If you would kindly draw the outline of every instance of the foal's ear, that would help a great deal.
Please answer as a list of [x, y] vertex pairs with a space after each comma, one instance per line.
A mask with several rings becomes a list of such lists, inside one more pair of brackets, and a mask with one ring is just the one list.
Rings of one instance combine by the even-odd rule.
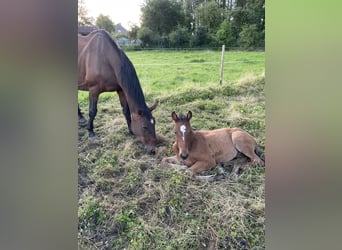
[[150, 108], [149, 106], [149, 110], [152, 112], [158, 105], [158, 102], [154, 103]]
[[172, 115], [172, 118], [175, 122], [178, 121], [178, 117], [175, 111], [173, 111], [171, 117]]
[[192, 117], [192, 112], [190, 111], [188, 111], [187, 118], [189, 121]]

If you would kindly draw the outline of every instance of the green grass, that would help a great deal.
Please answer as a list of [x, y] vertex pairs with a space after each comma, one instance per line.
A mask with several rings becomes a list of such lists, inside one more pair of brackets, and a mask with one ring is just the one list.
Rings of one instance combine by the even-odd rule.
[[[225, 61], [262, 60], [257, 63], [226, 63], [223, 84], [219, 85], [219, 64], [215, 65], [202, 63], [220, 60], [220, 52], [202, 51], [179, 51], [175, 52], [153, 51], [127, 52], [127, 54], [135, 66], [148, 104], [159, 99], [159, 105], [153, 113], [156, 119], [156, 130], [159, 140], [156, 155], [150, 156], [146, 154], [141, 144], [128, 134], [127, 126], [116, 93], [106, 93], [101, 95], [98, 106], [98, 114], [95, 120], [95, 132], [103, 139], [98, 145], [87, 140], [87, 131], [79, 128], [79, 246], [88, 249], [205, 249], [211, 247], [218, 249], [265, 249], [265, 243], [265, 168], [261, 166], [249, 168], [242, 172], [238, 179], [228, 178], [215, 182], [200, 182], [192, 180], [184, 173], [161, 167], [161, 159], [172, 154], [171, 147], [174, 139], [171, 111], [186, 113], [190, 109], [193, 113], [192, 126], [199, 129], [210, 129], [239, 126], [254, 135], [263, 151], [265, 144], [264, 52], [226, 52]], [[87, 112], [87, 92], [79, 92], [80, 107]], [[165, 66], [160, 64], [176, 64], [177, 62], [190, 64]], [[226, 165], [224, 170], [231, 171], [231, 166]], [[204, 174], [214, 174], [214, 169]]]
[[[220, 77], [220, 69], [221, 51], [154, 51], [152, 52], [140, 51], [138, 52], [127, 52], [128, 57], [131, 59], [138, 73], [139, 78], [146, 91], [157, 94], [165, 93], [165, 91], [178, 91], [186, 86], [205, 86], [209, 83], [219, 83]], [[235, 52], [227, 51], [225, 54], [225, 61], [223, 75], [223, 83], [228, 83], [233, 81], [248, 73], [255, 73], [258, 75], [262, 73], [264, 69], [264, 53], [258, 52]]]
[[[220, 71], [221, 51], [205, 51], [127, 51], [127, 55], [133, 63], [145, 95], [154, 95], [157, 97], [161, 94], [180, 91], [185, 87], [204, 87], [211, 83], [219, 84], [220, 78]], [[224, 57], [223, 84], [229, 84], [247, 75], [260, 75], [264, 73], [264, 68], [265, 52], [259, 52], [226, 51]], [[87, 99], [87, 92], [80, 95], [82, 101]], [[103, 98], [109, 98], [110, 94], [104, 93], [100, 96]]]

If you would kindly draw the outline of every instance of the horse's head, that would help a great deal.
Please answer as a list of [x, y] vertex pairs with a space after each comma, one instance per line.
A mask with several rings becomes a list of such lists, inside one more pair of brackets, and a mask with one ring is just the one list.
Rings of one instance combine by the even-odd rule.
[[183, 159], [183, 160], [187, 159], [187, 158], [189, 154], [189, 149], [191, 142], [191, 134], [192, 128], [191, 130], [190, 120], [192, 117], [192, 112], [188, 111], [187, 115], [180, 114], [179, 116], [174, 112], [172, 112], [172, 118], [175, 124], [174, 125], [174, 131], [176, 135], [176, 140], [178, 145], [179, 151], [179, 157]]
[[146, 111], [139, 111], [136, 113], [132, 112], [131, 117], [132, 118], [131, 125], [131, 129], [135, 136], [137, 136], [138, 140], [142, 142], [145, 146], [146, 149], [149, 154], [155, 154], [155, 147], [157, 142], [155, 130], [155, 120], [151, 112], [156, 108], [157, 104], [158, 103], [156, 103]]

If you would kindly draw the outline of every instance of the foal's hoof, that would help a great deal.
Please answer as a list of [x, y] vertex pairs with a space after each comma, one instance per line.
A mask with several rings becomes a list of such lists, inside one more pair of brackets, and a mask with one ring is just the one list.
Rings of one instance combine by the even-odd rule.
[[78, 123], [80, 127], [86, 127], [87, 125], [87, 120], [86, 119], [82, 117], [82, 118], [79, 119]]
[[236, 173], [230, 173], [232, 174], [228, 177], [235, 181], [238, 181], [239, 179], [239, 175]]

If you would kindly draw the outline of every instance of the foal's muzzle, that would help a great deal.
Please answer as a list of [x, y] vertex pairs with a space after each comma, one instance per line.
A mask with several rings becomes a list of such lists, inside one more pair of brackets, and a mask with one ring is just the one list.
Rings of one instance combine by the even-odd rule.
[[188, 154], [187, 153], [185, 154], [181, 153], [180, 156], [183, 160], [186, 160], [188, 158]]

